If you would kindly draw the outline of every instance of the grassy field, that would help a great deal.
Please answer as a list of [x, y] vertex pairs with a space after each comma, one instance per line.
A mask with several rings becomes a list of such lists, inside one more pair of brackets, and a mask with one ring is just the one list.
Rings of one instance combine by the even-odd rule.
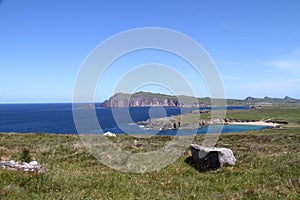
[[[110, 168], [100, 163], [88, 153], [77, 135], [14, 134], [0, 133], [0, 159], [21, 159], [24, 149], [29, 149], [31, 158], [40, 162], [45, 168], [45, 174], [31, 174], [18, 171], [11, 171], [0, 168], [0, 199], [299, 199], [300, 193], [300, 115], [299, 108], [274, 109], [269, 108], [261, 110], [241, 111], [230, 111], [227, 117], [249, 119], [258, 119], [275, 118], [291, 122], [281, 129], [267, 129], [259, 131], [251, 131], [240, 133], [225, 134], [220, 137], [217, 146], [231, 148], [238, 160], [235, 166], [231, 167], [227, 166], [215, 171], [199, 172], [184, 161], [189, 154], [185, 153], [175, 162], [158, 171], [141, 174], [124, 173]], [[150, 138], [137, 139], [124, 135], [118, 135], [113, 141], [125, 150], [134, 152], [154, 150], [162, 147], [166, 142], [170, 141], [171, 137], [157, 136]], [[201, 145], [204, 135], [197, 135], [193, 142]], [[134, 140], [138, 140], [138, 145], [134, 144]]]
[[227, 117], [230, 118], [236, 119], [255, 120], [265, 120], [269, 119], [278, 120], [288, 121], [289, 122], [289, 126], [299, 126], [300, 124], [300, 107], [299, 105], [297, 106], [283, 106], [269, 107], [267, 106], [260, 110], [249, 110], [245, 112], [246, 111], [240, 110], [236, 110], [227, 112]]
[[[227, 118], [242, 120], [265, 120], [269, 119], [276, 120], [280, 120], [289, 122], [290, 123], [284, 127], [299, 127], [300, 125], [300, 107], [298, 103], [296, 106], [278, 106], [266, 106], [259, 110], [249, 109], [251, 110], [231, 110], [227, 111], [226, 115], [226, 119]], [[210, 114], [191, 114], [189, 113], [184, 115], [176, 116], [174, 117], [176, 118], [184, 123], [191, 124], [198, 124], [200, 118], [203, 119], [208, 119], [210, 118]], [[215, 116], [218, 117], [218, 111], [215, 111]], [[223, 111], [222, 110], [221, 117], [223, 117], [223, 112]]]

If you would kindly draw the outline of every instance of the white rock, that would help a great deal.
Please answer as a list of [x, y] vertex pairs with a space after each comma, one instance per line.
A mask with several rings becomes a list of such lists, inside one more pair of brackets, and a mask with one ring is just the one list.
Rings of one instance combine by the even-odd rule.
[[29, 163], [24, 162], [22, 163], [17, 162], [13, 160], [9, 160], [11, 161], [1, 161], [0, 163], [0, 167], [11, 170], [20, 170], [28, 172], [44, 173], [44, 170], [42, 166], [36, 161], [32, 161]]
[[104, 133], [104, 136], [111, 137], [116, 137], [116, 134], [112, 133], [108, 131], [109, 132]]
[[32, 166], [36, 166], [40, 164], [36, 161], [31, 161], [29, 164]]
[[24, 162], [22, 166], [21, 164], [22, 167], [27, 168], [31, 168], [32, 166], [28, 163]]
[[9, 163], [13, 165], [17, 164], [16, 163], [14, 160], [10, 160]]

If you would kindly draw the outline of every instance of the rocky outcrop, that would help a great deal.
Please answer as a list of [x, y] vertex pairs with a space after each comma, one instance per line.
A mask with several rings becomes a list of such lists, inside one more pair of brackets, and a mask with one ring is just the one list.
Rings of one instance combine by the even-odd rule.
[[28, 163], [26, 162], [22, 162], [22, 163], [14, 161], [15, 160], [12, 160], [8, 161], [1, 161], [0, 163], [0, 167], [3, 168], [11, 170], [19, 170], [27, 172], [36, 173], [44, 173], [44, 169], [43, 168], [37, 161], [32, 161]]
[[267, 123], [272, 123], [285, 125], [289, 123], [288, 122], [283, 120], [274, 120], [276, 119], [272, 120], [274, 119], [269, 119], [264, 121]]
[[203, 126], [213, 125], [224, 124], [224, 119], [199, 119], [199, 124], [198, 124], [200, 128]]
[[144, 129], [145, 128], [153, 130], [164, 130], [179, 129], [181, 125], [180, 121], [172, 117], [167, 117], [163, 118], [155, 118], [149, 119], [146, 121], [140, 122], [137, 124], [144, 125]]
[[223, 124], [225, 123], [225, 121], [229, 123], [232, 120], [228, 119], [199, 119], [199, 120], [198, 124], [182, 123], [181, 121], [174, 117], [166, 117], [162, 118], [152, 118], [145, 121], [138, 122], [139, 125], [143, 125], [145, 127], [143, 128], [154, 130], [165, 130], [178, 129], [182, 130], [191, 129], [198, 129], [204, 126], [212, 125]]
[[227, 164], [230, 165], [235, 165], [236, 161], [236, 159], [231, 149], [225, 148], [209, 147], [205, 147], [195, 144], [191, 144], [190, 147], [192, 155], [192, 161], [196, 169], [200, 171], [213, 170], [215, 170]]
[[154, 118], [139, 122], [137, 123], [144, 126], [144, 128], [155, 130], [166, 130], [177, 129], [181, 130], [194, 129], [198, 129], [204, 126], [215, 125], [229, 124], [242, 125], [268, 126], [271, 128], [280, 128], [282, 123], [283, 124], [289, 124], [286, 121], [274, 120], [271, 119], [263, 121], [264, 120], [241, 120], [228, 118], [200, 119], [199, 119], [198, 123], [194, 124], [181, 122], [179, 119], [182, 119], [179, 117], [166, 117], [162, 118]]

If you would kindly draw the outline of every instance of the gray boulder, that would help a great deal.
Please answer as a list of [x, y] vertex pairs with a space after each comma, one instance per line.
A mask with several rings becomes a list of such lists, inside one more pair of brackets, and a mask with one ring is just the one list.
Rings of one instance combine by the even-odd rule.
[[233, 153], [231, 149], [225, 148], [209, 147], [205, 147], [195, 144], [191, 144], [190, 147], [192, 155], [192, 161], [196, 168], [197, 169], [201, 171], [211, 170], [215, 170], [221, 167], [226, 164], [233, 165], [235, 165], [236, 161], [236, 158], [235, 158]]

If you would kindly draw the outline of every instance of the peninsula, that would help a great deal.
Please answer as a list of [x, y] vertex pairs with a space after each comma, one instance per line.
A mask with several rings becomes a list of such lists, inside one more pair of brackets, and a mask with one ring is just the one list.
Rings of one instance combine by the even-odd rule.
[[133, 94], [121, 93], [117, 93], [110, 97], [109, 99], [104, 101], [101, 106], [104, 107], [144, 107], [159, 106], [182, 107], [210, 107], [213, 100], [214, 104], [224, 105], [225, 102], [228, 105], [243, 106], [247, 105], [252, 106], [270, 105], [287, 104], [300, 104], [300, 100], [292, 98], [287, 96], [283, 98], [276, 98], [266, 97], [262, 98], [248, 97], [243, 100], [239, 99], [213, 99], [209, 97], [205, 97], [199, 98], [188, 96], [182, 95], [176, 96], [156, 93], [144, 92], [138, 92]]

